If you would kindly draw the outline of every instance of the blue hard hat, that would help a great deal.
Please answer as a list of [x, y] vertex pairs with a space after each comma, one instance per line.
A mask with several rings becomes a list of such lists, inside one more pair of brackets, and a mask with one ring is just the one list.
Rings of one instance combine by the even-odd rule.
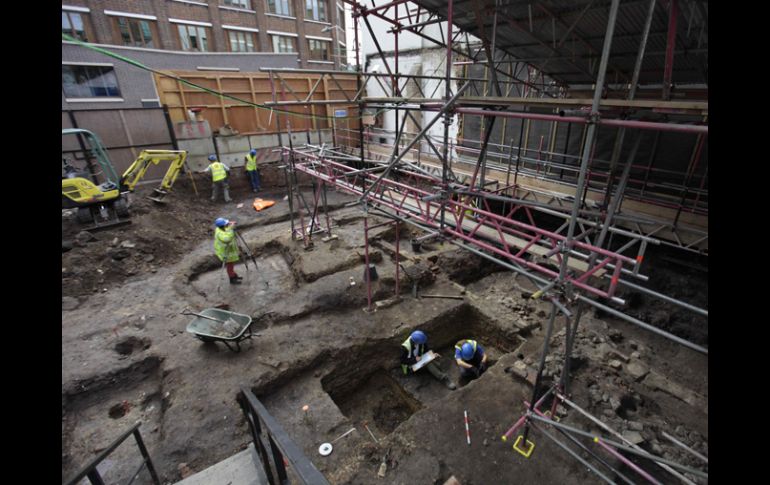
[[213, 154], [208, 157], [209, 162], [210, 161], [212, 161], [212, 162], [217, 160], [217, 157]]
[[461, 353], [463, 360], [468, 360], [472, 359], [475, 353], [473, 346], [471, 343], [467, 342], [463, 344], [461, 349]]
[[250, 152], [251, 155], [256, 155], [257, 151], [255, 149], [251, 149]]
[[427, 341], [427, 336], [422, 331], [418, 330], [416, 330], [410, 335], [411, 340], [420, 345], [425, 344]]
[[215, 225], [218, 227], [222, 227], [226, 226], [229, 221], [227, 219], [223, 218], [220, 217], [215, 220]]

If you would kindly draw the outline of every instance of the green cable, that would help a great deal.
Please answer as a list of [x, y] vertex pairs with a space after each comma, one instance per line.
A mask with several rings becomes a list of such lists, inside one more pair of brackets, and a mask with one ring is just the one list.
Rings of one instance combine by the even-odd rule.
[[[342, 119], [352, 119], [359, 120], [363, 118], [363, 115], [355, 116], [335, 117], [296, 113], [278, 108], [271, 107], [256, 103], [246, 100], [201, 86], [176, 76], [162, 72], [144, 65], [138, 61], [121, 55], [100, 47], [82, 41], [62, 32], [62, 39], [66, 41], [72, 42], [105, 55], [122, 61], [144, 70], [178, 81], [191, 87], [202, 91], [207, 92], [220, 98], [234, 100], [244, 104], [241, 105], [251, 106], [256, 108], [298, 117], [302, 118], [327, 120]], [[396, 108], [384, 108], [374, 113], [374, 117], [386, 111], [392, 110]]]

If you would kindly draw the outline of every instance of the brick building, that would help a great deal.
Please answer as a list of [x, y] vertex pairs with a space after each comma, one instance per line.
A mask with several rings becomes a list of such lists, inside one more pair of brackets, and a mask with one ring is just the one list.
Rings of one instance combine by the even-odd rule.
[[322, 69], [339, 68], [345, 65], [346, 56], [344, 7], [335, 0], [135, 0], [67, 0], [62, 6], [62, 31], [80, 39], [93, 43], [187, 52], [231, 52], [296, 53], [298, 58], [296, 67], [306, 69]]

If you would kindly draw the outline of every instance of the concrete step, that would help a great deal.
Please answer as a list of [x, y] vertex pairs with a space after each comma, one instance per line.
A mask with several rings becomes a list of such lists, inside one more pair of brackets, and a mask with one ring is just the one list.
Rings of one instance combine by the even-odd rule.
[[174, 485], [268, 485], [268, 481], [252, 442], [248, 448], [208, 468], [178, 482]]

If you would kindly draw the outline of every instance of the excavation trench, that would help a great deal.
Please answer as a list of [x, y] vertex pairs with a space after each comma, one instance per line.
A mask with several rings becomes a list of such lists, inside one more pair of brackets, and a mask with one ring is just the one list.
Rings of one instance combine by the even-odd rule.
[[[285, 384], [263, 386], [258, 394], [272, 414], [294, 432], [293, 437], [308, 451], [313, 450], [312, 445], [329, 437], [328, 429], [341, 432], [353, 425], [370, 441], [378, 440], [391, 434], [414, 414], [453, 392], [425, 371], [407, 376], [403, 375], [399, 362], [400, 345], [414, 327], [428, 334], [431, 347], [443, 356], [436, 363], [459, 385], [474, 385], [460, 380], [458, 367], [454, 361], [454, 344], [464, 338], [477, 339], [489, 356], [489, 367], [494, 366], [501, 356], [516, 351], [524, 340], [514, 332], [504, 331], [468, 304], [461, 304], [429, 320], [413, 326], [393, 337], [377, 340], [370, 340], [363, 344], [331, 352], [322, 360], [316, 359], [316, 364], [296, 373], [292, 379], [281, 379]], [[311, 409], [307, 415], [301, 411], [304, 405]]]

